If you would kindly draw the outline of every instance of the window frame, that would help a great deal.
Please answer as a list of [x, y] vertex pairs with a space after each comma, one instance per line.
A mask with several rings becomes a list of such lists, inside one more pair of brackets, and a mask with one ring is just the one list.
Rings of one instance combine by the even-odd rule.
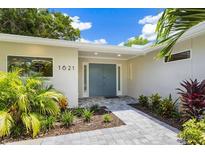
[[[6, 56], [6, 67], [5, 65], [6, 69], [6, 72], [9, 72], [8, 67], [8, 58], [9, 56], [18, 57], [22, 57], [37, 58], [48, 58], [52, 59], [53, 66], [52, 69], [52, 76], [47, 77], [45, 76], [41, 76], [41, 78], [52, 79], [54, 76], [54, 67], [55, 65], [54, 58], [49, 56], [43, 56], [29, 55], [21, 55], [9, 54], [7, 55]], [[27, 78], [29, 77], [23, 76], [20, 77], [23, 78]]]
[[163, 62], [167, 64], [168, 63], [174, 62], [178, 62], [186, 60], [191, 60], [192, 56], [192, 50], [190, 49], [184, 49], [186, 50], [182, 50], [171, 54], [174, 55], [179, 54], [185, 52], [189, 52], [190, 54], [189, 53], [190, 57], [189, 58], [179, 59], [178, 60], [166, 61], [166, 58], [167, 56], [162, 59], [164, 59]]

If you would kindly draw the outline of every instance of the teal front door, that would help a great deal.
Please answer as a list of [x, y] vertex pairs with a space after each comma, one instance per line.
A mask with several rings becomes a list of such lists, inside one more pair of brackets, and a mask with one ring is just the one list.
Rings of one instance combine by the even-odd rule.
[[90, 97], [95, 96], [106, 96], [104, 97], [112, 96], [116, 96], [116, 65], [114, 64], [89, 64], [89, 95]]

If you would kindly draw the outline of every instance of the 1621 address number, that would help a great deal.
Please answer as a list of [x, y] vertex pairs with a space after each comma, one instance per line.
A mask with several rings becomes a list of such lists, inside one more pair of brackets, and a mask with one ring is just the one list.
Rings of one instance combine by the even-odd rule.
[[59, 65], [58, 68], [58, 70], [63, 70], [64, 71], [69, 70], [67, 71], [75, 70], [75, 66], [67, 65]]

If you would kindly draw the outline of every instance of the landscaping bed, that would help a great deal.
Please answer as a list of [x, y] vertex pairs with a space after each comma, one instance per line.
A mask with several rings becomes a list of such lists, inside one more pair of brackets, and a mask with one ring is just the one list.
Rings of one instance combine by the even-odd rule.
[[163, 117], [155, 113], [151, 110], [146, 107], [142, 106], [141, 105], [137, 103], [138, 104], [128, 104], [131, 106], [149, 115], [150, 116], [151, 116], [167, 124], [180, 130], [182, 129], [182, 124], [183, 124], [182, 120], [181, 120], [178, 118], [169, 118]]
[[[124, 125], [123, 121], [122, 121], [110, 111], [105, 107], [101, 107], [96, 111], [95, 111], [89, 122], [84, 120], [82, 117], [78, 117], [76, 116], [73, 123], [68, 127], [66, 127], [59, 121], [57, 119], [54, 125], [53, 128], [50, 129], [43, 133], [42, 132], [37, 136], [35, 138], [47, 137], [50, 136], [56, 136], [61, 135], [74, 133], [78, 132], [89, 131], [98, 129], [115, 127], [119, 126]], [[33, 139], [28, 133], [27, 135], [23, 135], [19, 137], [5, 137], [0, 139], [0, 143], [2, 144], [4, 143], [17, 141], [24, 140]], [[103, 117], [105, 114], [109, 115], [111, 118], [110, 122], [105, 122]], [[76, 109], [69, 109], [70, 111], [75, 112]]]

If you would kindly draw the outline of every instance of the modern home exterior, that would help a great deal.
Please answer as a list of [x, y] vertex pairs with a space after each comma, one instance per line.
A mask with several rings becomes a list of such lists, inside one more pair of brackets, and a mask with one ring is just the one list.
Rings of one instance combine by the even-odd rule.
[[135, 48], [125, 47], [106, 45], [90, 44], [60, 40], [5, 34], [0, 34], [0, 71], [10, 71], [13, 66], [19, 66], [25, 69], [24, 76], [41, 71], [40, 74], [48, 79], [47, 84], [54, 84], [54, 87], [64, 93], [68, 98], [70, 107], [74, 107], [78, 106], [78, 98], [85, 97], [90, 97], [101, 96], [110, 97], [124, 95], [128, 95], [133, 97], [137, 97], [142, 94], [146, 95], [150, 95], [154, 93], [158, 93], [163, 96], [167, 96], [171, 93], [175, 97], [177, 97], [177, 93], [176, 88], [180, 87], [180, 81], [191, 78], [201, 80], [205, 79], [205, 25], [203, 22], [202, 24], [195, 26], [184, 35], [175, 46], [173, 50], [173, 57], [170, 61], [165, 58], [158, 60], [154, 58], [163, 46], [148, 46], [140, 48]]

